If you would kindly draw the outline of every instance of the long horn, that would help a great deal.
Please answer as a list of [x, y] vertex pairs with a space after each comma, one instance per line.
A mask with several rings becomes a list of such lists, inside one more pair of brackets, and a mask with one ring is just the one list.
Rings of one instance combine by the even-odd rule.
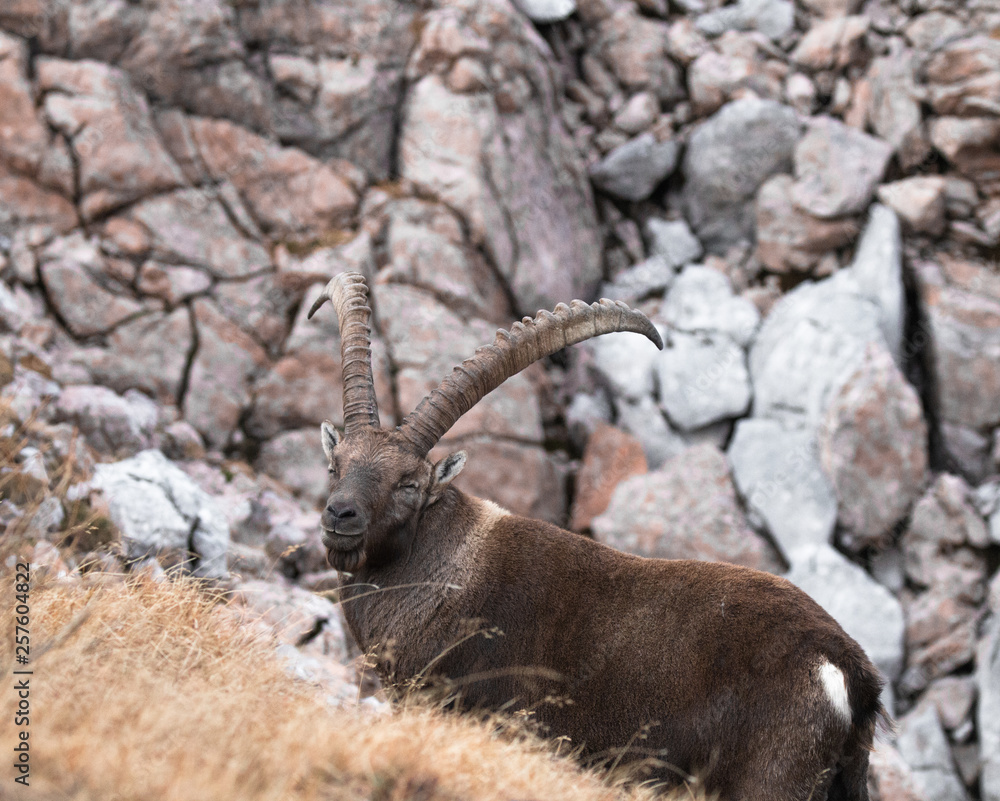
[[355, 272], [344, 272], [333, 277], [312, 306], [307, 316], [309, 320], [327, 300], [332, 300], [337, 316], [341, 339], [345, 435], [357, 429], [367, 427], [380, 427], [372, 367], [370, 343], [371, 339], [370, 319], [372, 311], [368, 304], [368, 289], [364, 276]]
[[405, 418], [398, 428], [403, 436], [415, 445], [421, 455], [426, 455], [457, 420], [496, 387], [534, 362], [568, 346], [606, 333], [628, 331], [643, 334], [659, 348], [664, 348], [659, 333], [644, 314], [629, 308], [624, 302], [602, 299], [591, 305], [579, 300], [557, 305], [553, 312], [540, 311], [533, 320], [527, 317], [512, 326], [510, 333], [500, 328], [492, 344], [478, 348], [474, 356], [464, 361]]

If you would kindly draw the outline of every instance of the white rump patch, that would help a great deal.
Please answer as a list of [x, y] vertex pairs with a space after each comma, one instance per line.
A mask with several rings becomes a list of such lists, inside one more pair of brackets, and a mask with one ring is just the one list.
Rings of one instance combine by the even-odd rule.
[[852, 718], [845, 678], [843, 672], [829, 661], [823, 661], [819, 667], [819, 677], [825, 691], [834, 709], [846, 722], [850, 723]]

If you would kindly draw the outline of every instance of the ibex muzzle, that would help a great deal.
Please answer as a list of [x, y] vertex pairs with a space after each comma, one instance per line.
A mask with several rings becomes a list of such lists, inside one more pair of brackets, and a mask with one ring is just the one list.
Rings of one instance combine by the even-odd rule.
[[375, 652], [381, 677], [390, 685], [431, 679], [444, 683], [462, 707], [528, 711], [551, 735], [569, 737], [587, 759], [612, 762], [652, 757], [653, 777], [669, 787], [696, 776], [710, 793], [744, 801], [867, 800], [868, 757], [878, 719], [886, 717], [879, 701], [882, 680], [862, 650], [823, 609], [785, 579], [729, 564], [640, 558], [619, 552], [546, 523], [518, 517], [489, 502], [463, 494], [452, 485], [467, 457], [458, 451], [431, 465], [426, 455], [458, 419], [492, 389], [533, 362], [564, 347], [613, 330], [639, 332], [662, 348], [656, 328], [641, 314], [620, 303], [575, 301], [516, 324], [455, 369], [396, 429], [380, 429], [370, 358], [370, 313], [363, 276], [347, 273], [336, 276], [310, 313], [332, 298], [340, 321], [344, 375], [344, 436], [326, 422], [320, 432], [331, 475], [331, 493], [321, 520], [331, 565], [354, 576], [342, 589], [345, 617], [362, 650]]

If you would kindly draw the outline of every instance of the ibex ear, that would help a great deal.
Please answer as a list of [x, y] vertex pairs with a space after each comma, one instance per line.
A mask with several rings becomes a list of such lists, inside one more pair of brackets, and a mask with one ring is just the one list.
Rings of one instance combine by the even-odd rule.
[[433, 483], [430, 494], [434, 501], [452, 480], [456, 478], [463, 469], [467, 459], [467, 453], [462, 451], [451, 454], [439, 461], [433, 468]]
[[322, 446], [328, 461], [332, 464], [334, 460], [334, 451], [340, 441], [340, 435], [332, 423], [328, 420], [321, 423], [321, 430]]

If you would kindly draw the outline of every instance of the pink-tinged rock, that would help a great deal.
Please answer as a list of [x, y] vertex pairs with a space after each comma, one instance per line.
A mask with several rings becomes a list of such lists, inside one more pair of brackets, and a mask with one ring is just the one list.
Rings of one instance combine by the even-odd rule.
[[594, 517], [603, 513], [607, 508], [614, 491], [623, 480], [647, 472], [647, 461], [640, 442], [628, 433], [607, 424], [600, 424], [588, 439], [581, 466], [576, 479], [576, 493], [572, 508], [570, 528], [577, 531], [587, 530]]
[[446, 300], [453, 308], [471, 311], [476, 316], [493, 321], [500, 325], [509, 323], [514, 317], [503, 287], [481, 255], [464, 239], [460, 217], [441, 204], [409, 197], [389, 202], [385, 209], [385, 246], [390, 265], [379, 273], [379, 281], [400, 281], [433, 290], [436, 296]]
[[683, 66], [687, 66], [701, 55], [712, 48], [705, 37], [696, 27], [695, 20], [685, 17], [681, 17], [672, 22], [669, 28], [667, 45], [669, 54], [674, 61]]
[[206, 271], [195, 268], [152, 261], [145, 261], [138, 272], [137, 288], [140, 293], [161, 299], [170, 305], [174, 306], [191, 297], [206, 293], [211, 286], [212, 280]]
[[55, 406], [55, 421], [71, 421], [86, 438], [88, 443], [102, 455], [122, 458], [133, 455], [150, 446], [152, 436], [158, 421], [158, 410], [154, 401], [132, 389], [123, 397], [108, 388], [100, 386], [67, 386], [63, 390]]
[[[247, 54], [237, 28], [237, 9], [222, 0], [204, 0], [196, 3], [168, 0], [150, 7], [138, 30], [121, 32], [117, 39], [128, 44], [114, 61], [130, 75], [134, 83], [162, 101], [165, 105], [182, 107], [193, 113], [223, 117], [256, 129], [267, 129], [272, 118], [265, 81], [246, 62]], [[172, 65], [171, 69], [163, 69], [164, 64]]]
[[727, 561], [773, 572], [780, 570], [780, 560], [772, 546], [750, 528], [738, 503], [725, 457], [714, 445], [695, 445], [666, 462], [656, 471], [627, 479], [619, 484], [606, 511], [591, 521], [595, 539], [618, 549], [643, 556]]
[[0, 27], [26, 38], [38, 35], [43, 28], [46, 19], [47, 5], [43, 0], [7, 0], [0, 9]]
[[566, 517], [565, 471], [541, 447], [499, 439], [473, 438], [454, 443], [444, 442], [431, 451], [429, 458], [436, 461], [457, 450], [464, 450], [468, 456], [466, 466], [455, 482], [457, 487], [467, 493], [493, 501], [513, 513], [562, 525]]
[[870, 24], [870, 18], [862, 15], [841, 17], [815, 22], [796, 47], [791, 55], [792, 61], [814, 70], [835, 69], [842, 69], [857, 61], [861, 54], [865, 37]]
[[973, 118], [939, 117], [930, 123], [930, 138], [934, 145], [958, 170], [978, 183], [986, 183], [997, 180], [1000, 175], [1000, 119], [984, 117]]
[[487, 31], [508, 76], [494, 96], [485, 93], [457, 94], [450, 91], [442, 78], [432, 73], [416, 80], [407, 95], [398, 150], [401, 175], [421, 190], [460, 210], [467, 221], [472, 244], [484, 248], [511, 289], [520, 313], [531, 313], [574, 297], [585, 297], [594, 291], [601, 277], [600, 252], [592, 195], [583, 162], [551, 104], [555, 90], [536, 31], [512, 6], [486, 3], [474, 7], [469, 25], [473, 30]]
[[976, 604], [984, 595], [985, 563], [971, 551], [963, 547], [985, 548], [990, 542], [985, 523], [970, 502], [970, 488], [960, 477], [943, 473], [915, 506], [910, 524], [900, 541], [907, 578], [917, 587], [943, 586], [951, 595]]
[[144, 226], [151, 243], [151, 255], [158, 260], [202, 267], [218, 278], [240, 278], [265, 271], [271, 266], [268, 252], [259, 243], [244, 236], [232, 222], [220, 201], [199, 189], [182, 189], [172, 193], [155, 197], [139, 202], [127, 211], [125, 218]]
[[658, 101], [654, 93], [644, 91], [633, 94], [621, 109], [614, 115], [614, 123], [617, 128], [630, 135], [636, 135], [650, 127], [658, 120], [660, 111]]
[[672, 103], [684, 96], [679, 71], [668, 56], [669, 26], [664, 22], [644, 17], [632, 5], [623, 5], [613, 15], [602, 22], [597, 29], [597, 49], [622, 85], [631, 91], [650, 90], [664, 103]]
[[323, 503], [328, 494], [328, 482], [327, 461], [323, 451], [318, 427], [282, 432], [263, 444], [255, 464], [256, 469], [276, 479], [300, 496], [315, 504]]
[[993, 270], [990, 260], [978, 260], [953, 255], [942, 250], [934, 255], [935, 262], [944, 278], [951, 286], [988, 299], [1000, 301], [1000, 272]]
[[145, 309], [141, 303], [125, 294], [124, 288], [109, 277], [107, 267], [101, 254], [87, 243], [75, 237], [76, 246], [67, 245], [65, 252], [41, 264], [39, 270], [48, 296], [71, 333], [81, 337], [107, 332], [123, 322], [142, 313]]
[[774, 272], [807, 272], [813, 269], [823, 256], [851, 242], [858, 234], [858, 224], [852, 219], [824, 220], [804, 212], [795, 205], [792, 195], [793, 178], [782, 173], [773, 177], [762, 185], [757, 195], [756, 206], [757, 228], [757, 258]]
[[990, 542], [986, 526], [969, 499], [970, 489], [958, 476], [942, 475], [917, 503], [909, 526], [901, 539], [905, 570], [911, 589], [902, 595], [907, 622], [908, 669], [904, 677], [905, 687], [910, 692], [921, 690], [927, 682], [949, 673], [970, 660], [974, 649], [979, 607], [986, 595], [987, 564], [981, 550]]
[[870, 757], [869, 765], [868, 790], [872, 801], [935, 801], [926, 795], [922, 787], [914, 777], [910, 767], [896, 749], [882, 738], [876, 740], [876, 745]]
[[[871, 94], [867, 99], [867, 117], [874, 132], [893, 147], [904, 170], [916, 166], [926, 158], [930, 150], [922, 120], [921, 99], [915, 76], [915, 54], [907, 48], [897, 48], [885, 56], [874, 60], [867, 74], [865, 85]], [[863, 92], [858, 96], [865, 100]]]
[[184, 183], [182, 174], [159, 140], [144, 96], [135, 90], [126, 74], [120, 70], [98, 62], [40, 59], [37, 69], [40, 88], [47, 92], [44, 103], [46, 120], [69, 139], [78, 165], [81, 214], [87, 220], [137, 199], [178, 187]]
[[103, 233], [104, 241], [101, 246], [107, 252], [125, 256], [142, 256], [148, 251], [151, 243], [148, 233], [144, 227], [136, 222], [119, 217], [113, 217], [107, 221], [103, 227]]
[[838, 498], [838, 518], [853, 548], [880, 540], [907, 513], [923, 488], [927, 469], [927, 428], [917, 393], [900, 372], [885, 346], [870, 343], [858, 368], [831, 399], [818, 433], [821, 461], [835, 488]]
[[296, 55], [270, 54], [268, 58], [268, 64], [275, 83], [278, 88], [291, 94], [300, 102], [307, 104], [314, 98], [319, 85], [319, 77], [317, 65], [313, 61], [306, 57]]
[[906, 39], [916, 50], [928, 53], [935, 51], [948, 42], [962, 37], [965, 33], [965, 25], [961, 19], [948, 11], [932, 10], [914, 17], [906, 24], [904, 34]]
[[[459, 364], [474, 354], [476, 348], [493, 341], [496, 327], [479, 320], [466, 321], [428, 293], [402, 284], [380, 284], [375, 287], [376, 314], [396, 371], [397, 390], [401, 412], [407, 414]], [[513, 376], [485, 397], [459, 420], [446, 436], [450, 438], [486, 434], [537, 443], [543, 439], [539, 401], [528, 371]]]
[[350, 659], [347, 640], [339, 609], [333, 602], [301, 588], [272, 581], [252, 580], [243, 582], [232, 592], [232, 601], [243, 606], [249, 615], [264, 621], [272, 630], [279, 640], [293, 646], [304, 647], [306, 653], [332, 656], [344, 664]]
[[31, 84], [27, 76], [28, 58], [28, 48], [25, 42], [0, 31], [0, 159], [10, 168], [25, 175], [34, 176], [43, 160], [50, 141], [49, 132], [38, 118]]
[[803, 0], [803, 5], [811, 11], [825, 18], [832, 18], [844, 16], [853, 13], [861, 4], [861, 0]]
[[795, 149], [794, 160], [796, 181], [790, 192], [796, 204], [805, 211], [823, 219], [862, 212], [870, 201], [892, 155], [892, 148], [889, 144], [855, 129], [831, 117], [819, 116], [811, 119], [808, 130]]
[[95, 382], [103, 384], [121, 393], [133, 388], [140, 389], [165, 404], [178, 404], [183, 377], [193, 340], [190, 317], [187, 308], [180, 307], [169, 314], [150, 314], [120, 325], [107, 337], [107, 348], [88, 350], [81, 357]]
[[930, 175], [926, 176], [914, 176], [880, 186], [877, 193], [880, 201], [894, 210], [905, 224], [913, 231], [928, 233], [937, 236], [943, 232], [945, 225], [946, 202], [945, 204], [946, 180], [942, 176]]
[[[276, 129], [283, 140], [294, 142], [304, 149], [319, 156], [332, 152], [362, 167], [373, 180], [386, 180], [389, 176], [389, 163], [392, 157], [393, 129], [396, 124], [403, 75], [402, 64], [379, 59], [369, 50], [359, 57], [321, 58], [318, 62], [319, 85], [314, 103], [309, 107], [295, 106], [295, 112], [300, 116], [304, 110], [309, 116], [299, 122], [292, 131], [278, 115]], [[399, 44], [406, 49], [412, 46], [412, 34], [399, 36]], [[402, 58], [400, 52], [393, 60]]]
[[266, 353], [252, 338], [224, 316], [215, 304], [207, 300], [196, 300], [193, 305], [195, 322], [198, 333], [198, 346], [191, 365], [186, 396], [184, 400], [184, 416], [206, 439], [210, 446], [221, 448], [226, 444], [251, 401], [250, 386], [251, 378], [268, 367]]
[[9, 171], [0, 162], [0, 231], [9, 236], [16, 230], [22, 230], [29, 239], [43, 240], [55, 235], [67, 233], [78, 225], [78, 220], [75, 208], [69, 200], [60, 194], [46, 190], [31, 180]]
[[947, 730], [954, 730], [969, 718], [976, 696], [976, 689], [974, 677], [969, 676], [946, 676], [933, 682], [926, 692], [926, 696], [935, 706], [942, 724]]
[[941, 115], [976, 116], [985, 111], [995, 114], [1000, 110], [1000, 41], [988, 35], [980, 34], [948, 42], [931, 55], [925, 66], [926, 79], [930, 84], [930, 100], [936, 112]]
[[291, 314], [300, 303], [311, 281], [307, 277], [293, 274], [280, 274], [272, 273], [237, 282], [219, 282], [214, 293], [215, 300], [226, 317], [236, 323], [271, 352], [277, 352], [289, 331]]
[[713, 113], [732, 97], [736, 90], [745, 85], [751, 73], [752, 63], [744, 58], [726, 55], [709, 50], [697, 58], [688, 68], [687, 77], [688, 91], [695, 113], [702, 115]]
[[349, 182], [334, 169], [297, 148], [283, 147], [229, 121], [185, 116], [178, 111], [159, 116], [158, 121], [169, 148], [183, 164], [190, 180], [201, 182], [232, 182], [264, 232], [276, 238], [318, 237], [328, 230], [346, 225], [354, 212], [358, 199]]
[[442, 8], [438, 13], [428, 14], [424, 21], [417, 46], [411, 57], [408, 68], [412, 76], [424, 74], [443, 64], [448, 64], [464, 55], [483, 56], [489, 54], [490, 44], [485, 37], [464, 23], [460, 9], [456, 6]]
[[[283, 429], [312, 425], [318, 427], [323, 420], [329, 419], [337, 425], [342, 425], [342, 376], [338, 337], [332, 337], [325, 341], [317, 341], [288, 352], [277, 361], [270, 370], [255, 382], [253, 390], [254, 401], [251, 413], [246, 423], [247, 432], [254, 436], [265, 438], [273, 436]], [[376, 341], [373, 345], [373, 359], [375, 363], [376, 385], [381, 420], [384, 426], [392, 420], [391, 388], [388, 377], [388, 367], [383, 348]]]
[[963, 288], [946, 283], [940, 269], [934, 264], [924, 263], [915, 271], [923, 302], [930, 325], [931, 352], [935, 367], [940, 416], [945, 421], [982, 431], [990, 430], [1000, 423], [1000, 301], [988, 295], [992, 271], [986, 266], [968, 262], [962, 268], [968, 280]]
[[805, 75], [799, 72], [794, 72], [788, 76], [785, 82], [784, 95], [789, 104], [802, 114], [811, 114], [816, 105], [817, 97], [817, 88], [814, 82]]
[[930, 681], [948, 674], [971, 661], [975, 650], [977, 614], [975, 607], [952, 596], [939, 587], [933, 587], [928, 591], [915, 596], [904, 592], [902, 599], [906, 622], [907, 668], [901, 680], [903, 689], [910, 693], [922, 690]]

